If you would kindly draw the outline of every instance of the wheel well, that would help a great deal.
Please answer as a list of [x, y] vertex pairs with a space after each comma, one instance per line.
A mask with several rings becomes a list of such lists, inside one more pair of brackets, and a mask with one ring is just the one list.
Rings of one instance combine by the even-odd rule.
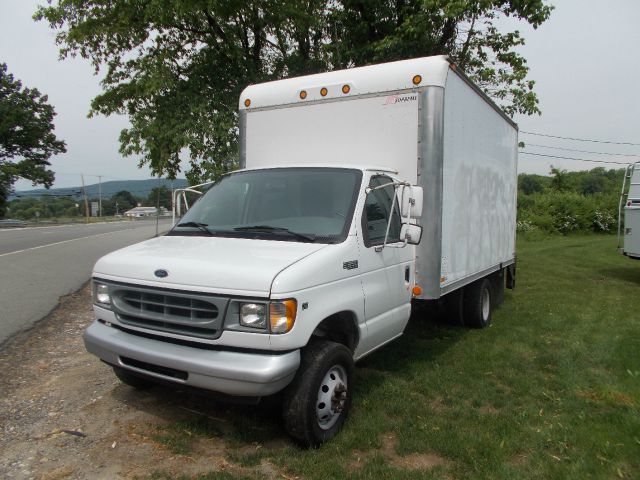
[[357, 327], [357, 322], [355, 314], [347, 311], [343, 311], [332, 315], [324, 319], [316, 328], [312, 334], [312, 338], [315, 337], [327, 339], [337, 343], [343, 344], [354, 353], [359, 341], [359, 331]]

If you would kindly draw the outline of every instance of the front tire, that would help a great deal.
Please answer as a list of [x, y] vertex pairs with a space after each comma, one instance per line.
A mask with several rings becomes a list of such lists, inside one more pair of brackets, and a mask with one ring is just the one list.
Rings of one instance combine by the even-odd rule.
[[283, 405], [283, 417], [286, 430], [298, 443], [307, 448], [316, 448], [336, 435], [341, 429], [346, 419], [350, 407], [353, 388], [354, 366], [351, 351], [344, 345], [328, 341], [312, 341], [302, 352], [301, 365], [295, 378], [285, 393]]

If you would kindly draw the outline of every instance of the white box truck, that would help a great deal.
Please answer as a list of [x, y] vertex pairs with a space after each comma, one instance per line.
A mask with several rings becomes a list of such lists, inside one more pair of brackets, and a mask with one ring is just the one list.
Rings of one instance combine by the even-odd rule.
[[258, 398], [283, 391], [283, 419], [288, 433], [303, 445], [316, 447], [336, 434], [344, 423], [352, 399], [354, 362], [402, 335], [415, 302], [445, 299], [451, 315], [473, 327], [489, 325], [492, 309], [515, 280], [515, 234], [517, 175], [517, 126], [443, 55], [364, 67], [248, 86], [240, 97], [240, 169], [216, 180], [166, 235], [110, 253], [96, 263], [93, 274], [95, 322], [84, 333], [86, 348], [111, 366], [122, 381], [138, 388], [156, 380], [205, 389], [236, 397]]
[[[640, 161], [628, 166], [625, 173], [621, 194], [618, 219], [618, 246], [621, 253], [626, 256], [632, 259], [640, 259]], [[622, 215], [624, 215], [624, 235], [621, 235], [622, 229]]]

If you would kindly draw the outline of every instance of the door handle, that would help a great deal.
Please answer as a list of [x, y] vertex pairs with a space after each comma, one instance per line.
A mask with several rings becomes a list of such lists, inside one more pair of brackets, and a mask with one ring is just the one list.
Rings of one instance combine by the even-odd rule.
[[409, 283], [410, 279], [410, 268], [411, 267], [407, 266], [405, 268], [405, 282], [408, 283]]

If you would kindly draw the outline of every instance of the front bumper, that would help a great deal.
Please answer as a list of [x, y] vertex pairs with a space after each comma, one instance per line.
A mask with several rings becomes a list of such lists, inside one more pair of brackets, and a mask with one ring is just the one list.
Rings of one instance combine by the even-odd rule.
[[[87, 351], [95, 355], [107, 363], [154, 378], [236, 396], [266, 396], [280, 391], [291, 382], [300, 364], [300, 355], [299, 350], [283, 353], [260, 353], [224, 350], [210, 350], [175, 344], [130, 334], [95, 321], [86, 330], [83, 337]], [[180, 372], [180, 378], [162, 372], [170, 370]]]

